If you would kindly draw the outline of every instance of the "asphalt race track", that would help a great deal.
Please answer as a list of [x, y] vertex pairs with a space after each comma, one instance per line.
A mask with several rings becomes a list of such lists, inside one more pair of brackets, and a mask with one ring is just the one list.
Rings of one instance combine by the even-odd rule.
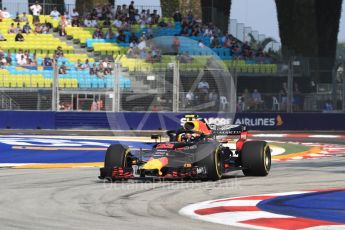
[[[306, 190], [336, 188], [344, 188], [345, 170], [345, 153], [343, 155], [320, 159], [313, 159], [283, 162], [274, 162], [269, 176], [264, 178], [244, 177], [242, 172], [232, 173], [224, 179], [218, 182], [139, 182], [105, 183], [97, 179], [99, 171], [97, 167], [54, 169], [24, 169], [0, 168], [0, 229], [7, 229], [112, 229], [234, 229], [239, 227], [232, 227], [195, 220], [182, 216], [177, 212], [186, 205], [208, 200], [240, 196]], [[345, 145], [345, 140], [324, 139], [321, 141]], [[316, 140], [308, 139], [303, 141], [320, 142], [320, 138]]]

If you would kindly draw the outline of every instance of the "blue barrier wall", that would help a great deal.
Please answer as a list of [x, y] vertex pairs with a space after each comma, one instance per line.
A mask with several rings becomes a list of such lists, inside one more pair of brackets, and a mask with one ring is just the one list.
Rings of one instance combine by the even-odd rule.
[[[111, 113], [97, 112], [93, 113], [89, 112], [52, 112], [12, 111], [0, 111], [0, 128], [25, 129], [61, 129], [78, 128], [126, 130], [143, 130], [174, 129], [180, 125], [183, 119], [183, 113], [146, 113], [136, 112]], [[208, 123], [215, 123], [219, 125], [234, 123], [237, 124], [246, 124], [251, 130], [345, 130], [345, 114], [341, 113], [296, 113], [292, 114], [282, 113], [238, 113], [233, 116], [229, 116], [232, 114], [220, 113], [199, 113], [199, 115], [207, 119]]]

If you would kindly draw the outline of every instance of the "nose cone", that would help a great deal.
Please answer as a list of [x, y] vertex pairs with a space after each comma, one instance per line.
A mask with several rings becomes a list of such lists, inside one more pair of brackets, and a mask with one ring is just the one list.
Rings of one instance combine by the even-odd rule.
[[160, 176], [161, 175], [162, 175], [161, 169], [167, 165], [168, 165], [168, 158], [166, 157], [161, 158], [155, 159], [151, 158], [145, 165], [144, 163], [143, 169], [146, 170], [158, 170]]

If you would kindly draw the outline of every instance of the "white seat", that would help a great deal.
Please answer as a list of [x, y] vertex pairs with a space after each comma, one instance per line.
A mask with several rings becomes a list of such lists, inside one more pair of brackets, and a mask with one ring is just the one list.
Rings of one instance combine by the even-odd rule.
[[272, 99], [272, 111], [280, 111], [280, 104], [277, 98], [278, 97], [273, 96]]
[[224, 96], [220, 96], [220, 102], [221, 108], [224, 112], [228, 104], [227, 98]]

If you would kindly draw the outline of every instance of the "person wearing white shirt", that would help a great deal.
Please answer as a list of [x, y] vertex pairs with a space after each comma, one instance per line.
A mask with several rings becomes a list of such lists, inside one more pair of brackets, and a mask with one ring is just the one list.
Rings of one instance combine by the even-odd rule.
[[91, 22], [90, 18], [86, 18], [84, 21], [84, 26], [89, 27], [91, 27]]
[[34, 23], [39, 22], [39, 17], [42, 10], [42, 8], [39, 4], [37, 0], [35, 3], [35, 4], [30, 7], [31, 12], [32, 10], [33, 18], [33, 23], [36, 24]]
[[9, 12], [8, 13], [7, 8], [4, 8], [2, 11], [2, 17], [5, 18], [10, 18], [11, 16]]
[[79, 27], [79, 14], [76, 9], [73, 9], [73, 11], [70, 16], [71, 16], [72, 20], [71, 24], [73, 25], [71, 26], [75, 26]]
[[27, 60], [24, 55], [21, 55], [21, 56], [17, 63], [19, 64], [17, 65], [23, 66], [27, 64]]
[[20, 60], [22, 55], [24, 55], [23, 51], [20, 49], [18, 53], [16, 55], [16, 59], [18, 63]]
[[122, 21], [121, 21], [117, 19], [113, 22], [113, 24], [114, 26], [119, 29], [120, 28], [122, 27]]
[[60, 14], [56, 7], [53, 7], [55, 8], [51, 11], [50, 15], [54, 20], [58, 20], [60, 16]]
[[92, 19], [91, 22], [91, 27], [96, 27], [98, 24], [96, 20], [94, 19]]

